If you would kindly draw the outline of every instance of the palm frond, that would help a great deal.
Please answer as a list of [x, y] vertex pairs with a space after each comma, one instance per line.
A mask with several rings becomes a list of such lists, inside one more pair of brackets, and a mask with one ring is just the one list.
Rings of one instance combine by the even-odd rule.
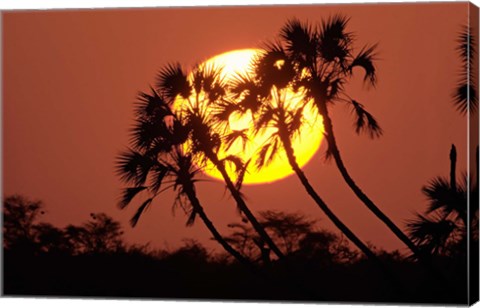
[[474, 66], [474, 61], [476, 57], [477, 50], [476, 49], [476, 40], [472, 33], [472, 29], [466, 25], [459, 35], [457, 42], [458, 44], [456, 48], [462, 62], [463, 67], [462, 72], [460, 75], [460, 79], [453, 95], [454, 103], [458, 111], [463, 115], [467, 114], [467, 112], [476, 112], [478, 108], [478, 92], [476, 86], [476, 70]]
[[254, 79], [252, 75], [248, 73], [244, 73], [242, 74], [236, 74], [233, 78], [230, 83], [229, 89], [235, 99], [236, 104], [240, 111], [244, 111], [249, 110], [254, 114], [258, 111], [261, 106], [261, 99], [268, 97], [270, 93], [270, 89], [266, 87], [262, 87], [259, 81]]
[[364, 133], [364, 132], [368, 134], [371, 139], [380, 137], [383, 133], [383, 131], [379, 125], [377, 121], [370, 113], [365, 110], [364, 106], [355, 100], [351, 100], [350, 102], [352, 106], [352, 112], [355, 117], [355, 121], [354, 125], [356, 133], [359, 134]]
[[464, 115], [465, 115], [469, 112], [473, 113], [477, 111], [478, 107], [478, 95], [477, 90], [473, 83], [474, 81], [470, 80], [470, 85], [466, 79], [464, 83], [459, 83], [457, 87], [453, 96], [454, 101], [454, 105], [456, 106], [457, 111]]
[[147, 186], [135, 186], [137, 187], [133, 187], [125, 188], [122, 193], [121, 196], [118, 206], [121, 210], [122, 209], [129, 205], [130, 203], [137, 194], [146, 189], [147, 189]]
[[150, 145], [145, 151], [145, 155], [149, 157], [156, 157], [156, 156], [169, 153], [174, 145], [171, 140], [167, 139], [159, 138], [158, 139], [154, 139]]
[[264, 89], [260, 92], [267, 93], [266, 89], [270, 90], [274, 86], [281, 90], [285, 88], [294, 81], [296, 73], [293, 65], [280, 43], [270, 43], [263, 52], [254, 62], [254, 71], [256, 76], [259, 80], [259, 87]]
[[302, 23], [297, 19], [293, 19], [288, 21], [282, 29], [280, 35], [286, 43], [286, 48], [287, 50], [294, 60], [300, 62], [300, 68], [306, 67], [308, 64], [312, 62], [316, 55], [317, 49], [317, 35], [312, 26], [307, 23]]
[[269, 150], [271, 146], [271, 143], [266, 143], [268, 144], [263, 145], [261, 149], [258, 151], [257, 158], [255, 164], [256, 169], [259, 170], [264, 166], [265, 166], [266, 156], [267, 158], [267, 153]]
[[153, 198], [150, 198], [140, 205], [135, 214], [131, 219], [130, 222], [131, 226], [134, 227], [136, 226], [141, 216], [145, 211], [151, 203], [153, 200]]
[[154, 117], [163, 118], [169, 115], [173, 115], [166, 101], [161, 97], [157, 93], [153, 88], [150, 88], [152, 94], [148, 94], [144, 92], [139, 92], [135, 110], [137, 116], [142, 117], [150, 118]]
[[152, 168], [151, 175], [151, 183], [150, 188], [152, 192], [156, 194], [160, 189], [165, 178], [168, 173], [169, 169], [167, 166], [158, 163]]
[[180, 121], [179, 120], [175, 118], [173, 121], [173, 123], [171, 131], [171, 135], [169, 139], [173, 145], [180, 145], [184, 144], [187, 140], [189, 136], [190, 132], [190, 129]]
[[344, 90], [344, 87], [343, 86], [345, 82], [344, 78], [336, 78], [330, 82], [328, 94], [328, 96], [327, 96], [329, 101], [333, 101], [338, 95], [340, 93]]
[[178, 169], [185, 172], [186, 173], [190, 173], [193, 168], [194, 170], [194, 165], [193, 161], [192, 154], [188, 153], [189, 154], [181, 153], [181, 155], [178, 155], [177, 160]]
[[187, 220], [186, 225], [187, 227], [191, 226], [195, 223], [196, 215], [197, 217], [197, 212], [192, 208]]
[[242, 145], [242, 149], [245, 150], [246, 145], [249, 140], [247, 133], [249, 129], [244, 129], [242, 130], [233, 130], [229, 133], [227, 134], [223, 137], [225, 145], [225, 150], [228, 151], [234, 143], [239, 139]]
[[324, 154], [325, 160], [326, 162], [330, 161], [333, 156], [333, 150], [330, 144], [327, 132], [324, 132], [323, 135], [324, 140], [327, 140], [327, 147], [325, 151], [325, 156]]
[[253, 75], [247, 72], [245, 73], [235, 73], [229, 83], [229, 88], [232, 93], [237, 97], [239, 96], [246, 91], [250, 92], [254, 92], [257, 87], [256, 80], [255, 81]]
[[327, 40], [338, 41], [345, 40], [350, 34], [346, 32], [346, 27], [350, 19], [340, 14], [336, 14], [331, 16], [327, 19], [322, 21], [320, 35], [319, 40], [325, 39]]
[[304, 122], [303, 121], [303, 112], [305, 104], [301, 106], [292, 111], [288, 111], [289, 117], [288, 126], [289, 138], [291, 138], [300, 132], [300, 128], [301, 128]]
[[134, 185], [140, 186], [144, 184], [151, 169], [154, 164], [154, 162], [148, 157], [139, 152], [129, 149], [119, 154], [117, 159], [116, 168], [116, 172], [121, 178], [124, 182], [132, 182], [136, 184]]
[[183, 186], [179, 181], [177, 186], [176, 184], [177, 189], [174, 190], [179, 191], [176, 196], [173, 203], [172, 210], [172, 214], [175, 215], [175, 212], [178, 207], [180, 207], [182, 211], [186, 214], [189, 214], [191, 210], [190, 205], [190, 203], [183, 190]]
[[255, 133], [257, 133], [261, 130], [264, 129], [270, 125], [272, 121], [275, 121], [275, 109], [268, 105], [264, 105], [262, 109], [260, 115], [259, 115], [256, 123], [255, 124]]
[[429, 199], [429, 206], [427, 212], [431, 213], [435, 211], [441, 211], [445, 217], [453, 213], [458, 217], [464, 217], [466, 213], [467, 201], [466, 190], [462, 188], [465, 184], [459, 185], [458, 189], [452, 189], [449, 180], [443, 177], [436, 177], [425, 186], [422, 189], [423, 194]]
[[226, 94], [226, 86], [225, 81], [222, 77], [222, 68], [214, 64], [204, 64], [198, 66], [194, 69], [193, 76], [193, 85], [196, 93], [198, 94], [201, 92], [205, 93], [206, 96], [210, 102], [214, 102]]
[[323, 21], [320, 29], [318, 41], [318, 50], [324, 61], [329, 62], [337, 61], [344, 68], [348, 55], [349, 57], [351, 50], [351, 34], [345, 31], [349, 19], [344, 16], [339, 15], [335, 15], [324, 21]]
[[274, 159], [275, 158], [280, 147], [280, 143], [278, 138], [272, 138], [271, 142], [267, 143], [261, 147], [259, 151], [257, 152], [255, 164], [256, 169], [259, 170], [264, 167], [269, 165]]
[[250, 158], [248, 161], [244, 163], [242, 168], [240, 169], [242, 170], [237, 171], [237, 177], [235, 185], [235, 188], [239, 191], [240, 191], [242, 186], [245, 175], [247, 172], [248, 165], [250, 164], [251, 160]]
[[447, 249], [449, 239], [450, 239], [457, 227], [452, 221], [437, 217], [431, 218], [418, 214], [416, 214], [416, 218], [407, 222], [407, 230], [413, 242], [426, 251], [433, 254], [439, 253]]
[[195, 110], [188, 112], [185, 116], [185, 126], [190, 130], [191, 149], [194, 154], [199, 154], [209, 152], [211, 151], [216, 152], [221, 144], [221, 139], [219, 134], [213, 129], [217, 123], [214, 122], [214, 120], [199, 110]]
[[183, 70], [179, 63], [171, 63], [167, 65], [158, 73], [156, 86], [159, 88], [160, 92], [164, 94], [171, 102], [179, 95], [184, 98], [188, 98], [191, 93], [191, 87], [187, 74]]
[[[454, 209], [458, 215], [458, 218], [464, 219], [466, 221], [468, 214], [467, 215], [469, 208], [471, 216], [475, 210], [478, 211], [478, 190], [476, 190], [475, 184], [474, 175], [466, 172], [463, 172], [461, 176], [461, 180], [456, 189], [456, 195], [455, 200]], [[468, 206], [468, 196], [470, 193], [470, 202], [471, 206]], [[473, 219], [473, 216], [469, 217]]]
[[236, 112], [240, 112], [243, 110], [242, 109], [238, 103], [226, 100], [223, 100], [219, 102], [212, 106], [212, 114], [215, 119], [220, 122], [228, 123], [230, 116]]
[[[243, 112], [249, 110], [254, 114], [258, 112], [258, 111], [261, 107], [262, 103], [261, 99], [261, 95], [250, 92], [247, 92], [238, 102], [239, 110]], [[268, 94], [264, 94], [262, 95], [266, 95]]]
[[145, 149], [150, 148], [157, 138], [168, 133], [168, 129], [164, 125], [163, 121], [153, 121], [150, 119], [139, 119], [134, 125], [131, 130], [130, 136], [130, 141], [136, 148]]
[[477, 51], [476, 48], [476, 40], [472, 33], [472, 29], [468, 26], [464, 26], [463, 30], [459, 34], [457, 41], [458, 45], [457, 45], [456, 49], [460, 56], [462, 62], [467, 69], [467, 65], [472, 65]]
[[224, 164], [229, 162], [234, 164], [236, 172], [242, 172], [240, 171], [244, 168], [244, 164], [243, 161], [240, 157], [233, 155], [229, 155], [227, 156], [220, 161], [224, 163]]
[[273, 141], [271, 146], [269, 155], [266, 158], [265, 165], [269, 165], [274, 159], [279, 149], [280, 148], [279, 143], [280, 142], [278, 138], [275, 138]]
[[359, 54], [355, 57], [351, 63], [348, 68], [349, 72], [352, 73], [354, 67], [360, 67], [364, 69], [365, 73], [364, 77], [364, 81], [369, 83], [374, 87], [376, 83], [376, 68], [374, 64], [376, 58], [377, 46], [376, 44], [369, 47], [363, 47]]

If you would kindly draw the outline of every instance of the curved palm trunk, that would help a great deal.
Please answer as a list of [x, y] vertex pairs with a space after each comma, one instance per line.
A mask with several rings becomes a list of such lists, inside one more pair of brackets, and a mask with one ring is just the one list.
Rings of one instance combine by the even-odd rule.
[[[271, 283], [272, 278], [267, 273], [260, 271], [257, 267], [244, 257], [230, 245], [226, 242], [216, 229], [205, 213], [197, 197], [192, 185], [188, 184], [185, 188], [190, 201], [197, 213], [203, 221], [214, 237], [222, 246], [223, 248], [233, 256], [241, 263], [248, 267], [252, 272], [262, 279], [268, 279], [265, 281]], [[239, 205], [246, 216], [252, 219], [251, 223], [255, 228], [255, 224], [259, 227], [261, 231], [255, 230], [262, 236], [261, 232], [263, 231], [264, 235], [267, 239], [264, 241], [270, 240], [272, 246], [276, 248], [280, 254], [275, 253], [280, 259], [284, 256], [264, 230], [260, 223], [256, 219], [246, 205], [238, 191], [235, 187], [224, 167], [218, 160], [212, 160], [220, 166], [219, 170], [225, 178], [225, 180], [229, 189], [233, 189], [232, 194], [235, 198], [240, 198], [239, 203], [243, 203], [243, 205]], [[309, 285], [300, 280], [292, 287], [298, 290], [299, 294], [305, 294], [313, 298], [317, 298], [317, 294], [316, 290], [312, 290]], [[290, 279], [297, 279], [297, 277], [289, 271]], [[269, 244], [270, 248], [275, 251]], [[235, 196], [233, 191], [236, 191]]]
[[[257, 274], [260, 279], [267, 279], [266, 282], [270, 282], [271, 277], [269, 277], [266, 273], [261, 271], [253, 264], [236, 250], [229, 244], [225, 240], [216, 229], [204, 211], [196, 195], [193, 185], [189, 184], [185, 186], [186, 191], [187, 195], [191, 203], [195, 210], [216, 240], [220, 243], [223, 248], [242, 264], [249, 268], [252, 273]], [[309, 285], [305, 285], [302, 281], [298, 281], [298, 285], [294, 285], [294, 288], [298, 289], [299, 294], [305, 294], [314, 298], [317, 296], [315, 290], [311, 290]], [[292, 280], [296, 278], [292, 276]]]
[[263, 227], [258, 221], [246, 204], [241, 195], [230, 178], [224, 166], [218, 159], [215, 154], [211, 153], [209, 156], [209, 158], [219, 171], [224, 179], [225, 182], [232, 196], [236, 202], [238, 207], [245, 215], [252, 225], [256, 231], [267, 244], [274, 253], [281, 259], [285, 256], [267, 233]]
[[331, 210], [325, 202], [321, 198], [316, 192], [309, 182], [307, 178], [301, 169], [296, 160], [293, 148], [289, 139], [287, 138], [281, 138], [282, 142], [290, 165], [310, 196], [327, 216], [341, 232], [345, 234], [367, 257], [375, 261], [380, 262], [376, 255], [342, 222]]
[[455, 289], [446, 287], [451, 285], [450, 281], [447, 280], [443, 274], [436, 269], [432, 263], [431, 256], [422, 252], [409, 238], [402, 230], [395, 225], [393, 221], [388, 218], [368, 197], [355, 183], [349, 174], [342, 160], [336, 141], [333, 130], [333, 125], [326, 108], [321, 108], [324, 110], [319, 110], [323, 118], [324, 127], [329, 148], [329, 150], [334, 158], [336, 165], [345, 181], [350, 188], [355, 194], [367, 207], [374, 215], [378, 218], [411, 250], [413, 254], [435, 280], [445, 282], [445, 285], [439, 285], [439, 289], [449, 292]]
[[211, 233], [215, 239], [224, 249], [226, 251], [242, 264], [246, 266], [255, 272], [256, 270], [255, 266], [248, 260], [244, 257], [229, 244], [222, 236], [215, 227], [206, 214], [197, 197], [192, 185], [188, 184], [184, 185], [185, 191], [195, 211], [199, 216], [202, 220], [205, 225]]
[[341, 232], [345, 234], [347, 238], [351, 241], [371, 260], [376, 264], [388, 280], [389, 280], [399, 293], [406, 294], [406, 291], [396, 276], [390, 269], [388, 269], [378, 257], [338, 218], [316, 192], [301, 169], [296, 160], [293, 148], [289, 139], [287, 138], [281, 138], [289, 163], [309, 195], [316, 203], [319, 207]]
[[416, 246], [400, 228], [396, 226], [394, 222], [383, 213], [374, 203], [356, 184], [348, 172], [341, 157], [336, 141], [333, 130], [333, 125], [326, 108], [321, 108], [324, 110], [319, 110], [323, 118], [324, 127], [328, 144], [329, 150], [332, 155], [339, 170], [344, 180], [357, 197], [365, 204], [367, 208], [389, 228], [419, 259], [422, 258], [422, 254]]

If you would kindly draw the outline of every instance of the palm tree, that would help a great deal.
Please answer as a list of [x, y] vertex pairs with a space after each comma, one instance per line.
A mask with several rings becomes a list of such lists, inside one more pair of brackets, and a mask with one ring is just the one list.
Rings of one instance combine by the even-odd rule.
[[[268, 128], [273, 128], [264, 145], [260, 148], [256, 162], [257, 168], [260, 168], [272, 161], [275, 156], [283, 150], [290, 165], [309, 195], [339, 230], [345, 234], [366, 256], [382, 265], [376, 256], [333, 212], [317, 193], [301, 169], [295, 156], [292, 140], [300, 132], [303, 124], [302, 117], [304, 109], [309, 105], [296, 105], [291, 99], [286, 99], [292, 85], [292, 76], [294, 72], [291, 66], [280, 57], [284, 54], [281, 46], [272, 44], [271, 51], [266, 52], [255, 60], [254, 67], [255, 74], [245, 74], [237, 77], [231, 87], [236, 97], [245, 97], [244, 92], [251, 93], [262, 93], [266, 96], [257, 95], [255, 104], [245, 104], [245, 99], [239, 100], [236, 109], [245, 111], [249, 109], [255, 111], [255, 133], [266, 133]], [[233, 109], [233, 106], [225, 109]], [[221, 110], [218, 114], [222, 114]]]
[[[157, 86], [159, 92], [163, 94], [176, 111], [176, 117], [188, 131], [188, 148], [185, 152], [192, 153], [194, 162], [202, 168], [208, 168], [210, 163], [220, 173], [231, 195], [236, 202], [238, 210], [243, 214], [266, 244], [279, 258], [283, 258], [283, 254], [248, 207], [240, 191], [241, 185], [246, 169], [246, 164], [238, 157], [231, 155], [220, 157], [222, 147], [226, 148], [239, 138], [245, 139], [244, 134], [234, 131], [229, 131], [229, 127], [212, 116], [214, 106], [224, 104], [226, 97], [226, 84], [221, 73], [221, 69], [207, 65], [199, 65], [193, 71], [191, 80], [179, 64], [166, 66], [159, 74]], [[227, 171], [227, 165], [233, 164], [239, 173], [235, 184]]]
[[[432, 255], [449, 255], [462, 253], [466, 253], [467, 238], [472, 234], [472, 239], [478, 241], [478, 172], [476, 179], [470, 178], [465, 174], [460, 184], [456, 182], [456, 149], [453, 144], [450, 153], [451, 168], [450, 169], [450, 179], [442, 177], [437, 177], [430, 181], [428, 185], [424, 186], [422, 189], [423, 194], [427, 197], [429, 204], [425, 214], [416, 214], [416, 218], [412, 219], [406, 224], [410, 235], [414, 242], [424, 251]], [[467, 206], [469, 196], [471, 207]], [[477, 159], [477, 169], [478, 167], [478, 157]]]
[[476, 70], [474, 69], [475, 65], [474, 61], [476, 57], [476, 42], [475, 38], [472, 34], [472, 29], [467, 26], [461, 32], [457, 41], [458, 42], [457, 49], [462, 62], [462, 73], [460, 74], [456, 89], [453, 95], [455, 105], [458, 111], [463, 115], [467, 114], [469, 112], [476, 112], [478, 105], [478, 94], [476, 86]]
[[[374, 116], [368, 112], [362, 104], [348, 96], [343, 86], [352, 78], [355, 68], [361, 68], [365, 70], [364, 80], [367, 85], [375, 86], [377, 76], [374, 62], [376, 55], [376, 45], [363, 47], [355, 56], [353, 52], [354, 35], [346, 31], [348, 19], [342, 16], [334, 16], [316, 27], [293, 20], [288, 21], [281, 31], [279, 40], [277, 44], [269, 44], [265, 49], [270, 56], [269, 63], [276, 63], [281, 60], [291, 73], [285, 75], [290, 81], [294, 90], [303, 89], [305, 93], [305, 104], [312, 102], [323, 119], [324, 133], [328, 146], [326, 157], [333, 158], [344, 180], [350, 188], [372, 213], [378, 218], [418, 257], [420, 256], [418, 248], [414, 244], [390, 218], [386, 216], [370, 198], [363, 192], [350, 175], [344, 163], [334, 134], [333, 123], [329, 113], [331, 108], [336, 104], [346, 104], [351, 107], [354, 118], [355, 130], [357, 134], [364, 133], [368, 134], [370, 138], [379, 138], [383, 132]], [[263, 78], [263, 82], [268, 84], [267, 76], [272, 68], [268, 63], [257, 64], [256, 73]]]
[[225, 241], [206, 214], [196, 194], [195, 183], [199, 181], [198, 177], [199, 169], [194, 165], [192, 155], [185, 153], [182, 148], [188, 137], [188, 128], [182, 125], [174, 116], [166, 100], [152, 89], [152, 94], [140, 93], [136, 114], [136, 123], [133, 129], [131, 142], [133, 147], [120, 154], [117, 163], [117, 171], [123, 181], [132, 185], [123, 191], [119, 204], [119, 208], [124, 208], [131, 203], [134, 198], [142, 192], [146, 192], [148, 196], [138, 208], [135, 214], [130, 221], [131, 225], [135, 226], [141, 216], [148, 208], [157, 196], [166, 190], [171, 189], [176, 192], [174, 207], [181, 207], [188, 215], [187, 226], [193, 225], [197, 216], [201, 219], [216, 241], [229, 253], [242, 264], [252, 267], [251, 263]]

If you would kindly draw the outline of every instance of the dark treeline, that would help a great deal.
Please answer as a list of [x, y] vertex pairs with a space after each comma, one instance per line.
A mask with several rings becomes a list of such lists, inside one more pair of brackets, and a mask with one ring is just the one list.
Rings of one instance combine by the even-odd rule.
[[257, 265], [257, 272], [251, 271], [226, 252], [216, 252], [210, 251], [194, 240], [188, 240], [176, 250], [154, 250], [147, 246], [129, 245], [122, 238], [123, 232], [120, 224], [105, 214], [91, 214], [89, 221], [77, 226], [71, 224], [62, 229], [41, 221], [45, 208], [41, 202], [35, 202], [19, 196], [12, 196], [5, 199], [3, 211], [4, 217], [3, 233], [4, 237], [4, 295], [83, 296], [134, 298], [179, 298], [265, 300], [334, 301], [343, 302], [383, 302], [400, 301], [404, 302], [459, 303], [465, 302], [464, 293], [466, 286], [466, 259], [461, 256], [466, 250], [439, 252], [435, 257], [436, 264], [440, 265], [446, 277], [456, 289], [444, 294], [438, 292], [438, 282], [431, 279], [417, 263], [396, 251], [388, 252], [370, 246], [383, 262], [392, 268], [405, 289], [400, 291], [392, 286], [373, 263], [351, 246], [344, 236], [318, 228], [318, 224], [297, 213], [270, 211], [258, 213], [259, 221], [286, 256], [282, 260], [265, 258], [257, 234], [247, 223], [230, 223], [231, 233], [225, 239], [252, 262]]

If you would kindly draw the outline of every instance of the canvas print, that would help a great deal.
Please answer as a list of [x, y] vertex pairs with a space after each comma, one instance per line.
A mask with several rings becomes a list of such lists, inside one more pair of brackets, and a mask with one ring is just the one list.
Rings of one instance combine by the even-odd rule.
[[4, 296], [160, 299], [190, 299], [334, 303], [471, 304], [478, 300], [479, 247], [478, 242], [478, 135], [478, 8], [468, 2], [440, 3], [222, 6], [119, 9], [2, 11], [3, 191], [2, 224], [2, 279]]

